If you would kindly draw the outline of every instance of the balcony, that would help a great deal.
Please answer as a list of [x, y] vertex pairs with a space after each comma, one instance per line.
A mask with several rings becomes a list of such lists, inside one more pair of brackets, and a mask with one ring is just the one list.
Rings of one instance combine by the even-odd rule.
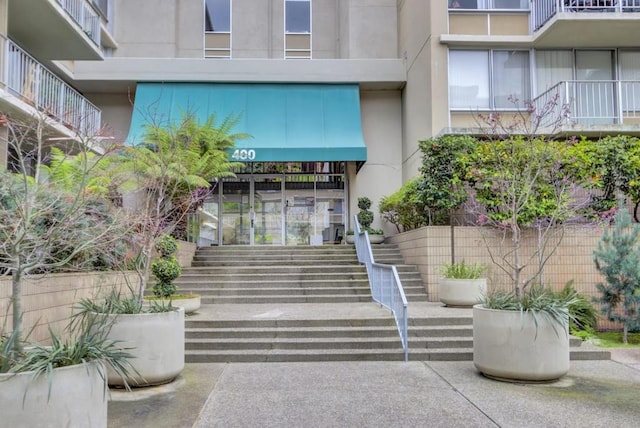
[[622, 132], [636, 134], [640, 133], [640, 81], [632, 81], [615, 80], [611, 81], [561, 81], [534, 99], [533, 104], [538, 115], [543, 116], [540, 125], [544, 128], [554, 127], [558, 131], [580, 132], [582, 134], [618, 133]]
[[3, 81], [5, 83], [7, 92], [49, 116], [53, 120], [84, 136], [96, 135], [100, 129], [101, 123], [101, 111], [84, 97], [11, 41], [7, 40], [5, 52], [5, 73]]
[[103, 58], [100, 44], [101, 30], [101, 18], [88, 0], [9, 0], [8, 11], [8, 36], [18, 44], [42, 61], [49, 60], [99, 60]]
[[562, 47], [580, 48], [617, 47], [632, 47], [637, 46], [637, 41], [640, 36], [640, 0], [533, 0], [531, 14], [531, 25], [534, 36], [534, 45], [541, 48]]

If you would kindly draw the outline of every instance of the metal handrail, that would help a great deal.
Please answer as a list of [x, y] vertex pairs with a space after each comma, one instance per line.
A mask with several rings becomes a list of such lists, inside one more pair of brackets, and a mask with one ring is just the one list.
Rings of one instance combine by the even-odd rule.
[[100, 130], [101, 112], [98, 108], [34, 58], [10, 40], [6, 40], [5, 56], [6, 60], [4, 82], [11, 91], [18, 95], [55, 120], [75, 130], [84, 136], [94, 135]]
[[404, 361], [408, 362], [408, 304], [397, 270], [396, 266], [392, 265], [377, 263], [375, 262], [371, 246], [368, 232], [363, 230], [360, 225], [356, 216], [354, 216], [355, 231], [354, 236], [354, 240], [359, 262], [365, 265], [367, 272], [371, 289], [373, 300], [390, 310], [394, 316], [402, 344], [404, 353]]
[[626, 119], [631, 123], [640, 116], [640, 81], [614, 80], [572, 80], [559, 82], [532, 100], [537, 111], [547, 111], [554, 118], [562, 116], [564, 109], [568, 114], [563, 119], [564, 124], [603, 125], [611, 124], [623, 125]]
[[535, 0], [532, 4], [532, 10], [533, 30], [537, 31], [554, 16], [558, 13], [570, 12], [575, 13], [604, 12], [614, 12], [619, 13], [640, 11], [640, 0]]
[[56, 0], [61, 6], [76, 22], [87, 36], [99, 47], [101, 42], [100, 39], [101, 34], [100, 29], [100, 17], [87, 0]]

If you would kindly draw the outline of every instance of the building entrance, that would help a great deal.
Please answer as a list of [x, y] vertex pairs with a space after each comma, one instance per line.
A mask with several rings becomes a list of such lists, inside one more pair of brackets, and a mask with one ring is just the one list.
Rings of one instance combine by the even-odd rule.
[[[236, 174], [236, 178], [221, 181], [213, 195], [205, 202], [203, 209], [199, 212], [200, 234], [199, 245], [318, 245], [340, 243], [344, 235], [347, 215], [344, 173], [323, 172], [330, 169], [329, 163], [315, 162], [293, 164], [301, 166], [298, 171], [291, 167], [293, 163], [281, 164], [294, 172], [268, 173], [260, 171]], [[311, 167], [303, 168], [304, 164], [312, 164]]]

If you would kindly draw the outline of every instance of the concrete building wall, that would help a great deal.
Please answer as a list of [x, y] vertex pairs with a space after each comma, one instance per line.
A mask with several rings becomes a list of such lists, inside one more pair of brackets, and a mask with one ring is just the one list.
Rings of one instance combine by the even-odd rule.
[[175, 0], [114, 0], [114, 24], [113, 35], [118, 43], [118, 49], [114, 51], [114, 56], [121, 57], [174, 57], [176, 53], [176, 26], [177, 6]]
[[398, 58], [398, 26], [396, 0], [349, 0], [341, 2], [347, 4], [342, 6], [340, 10], [341, 36], [341, 48], [342, 58]]
[[[284, 54], [283, 47], [283, 16], [282, 7], [278, 8], [274, 2], [262, 0], [249, 0], [239, 1], [235, 0], [232, 6], [232, 58], [283, 58]], [[276, 27], [280, 33], [279, 41], [271, 37]]]
[[130, 126], [133, 110], [133, 101], [127, 93], [96, 93], [94, 94], [87, 94], [87, 96], [92, 102], [100, 107], [102, 111], [102, 122], [105, 128], [105, 135], [113, 137], [115, 142], [123, 142], [127, 138]]
[[312, 57], [316, 59], [329, 59], [338, 58], [339, 10], [338, 3], [341, 0], [324, 0], [320, 2], [317, 1], [312, 3]]
[[[378, 229], [383, 227], [378, 211], [378, 207], [381, 197], [389, 195], [397, 190], [402, 185], [401, 156], [399, 146], [402, 136], [401, 121], [402, 116], [401, 95], [400, 91], [362, 91], [361, 96], [361, 106], [363, 133], [367, 149], [367, 161], [356, 175], [350, 177], [349, 211], [351, 216], [358, 212], [357, 203], [357, 198], [363, 196], [369, 197], [373, 203], [371, 209], [374, 213], [374, 221], [371, 226]], [[393, 230], [389, 227], [388, 234]]]
[[399, 48], [407, 69], [407, 83], [403, 92], [403, 139], [402, 144], [403, 166], [403, 181], [407, 181], [418, 173], [421, 163], [421, 154], [418, 148], [418, 141], [432, 136], [448, 126], [447, 51], [445, 46], [439, 43], [439, 34], [446, 33], [447, 2], [425, 2], [418, 0], [404, 0], [399, 3], [398, 13], [399, 29]]

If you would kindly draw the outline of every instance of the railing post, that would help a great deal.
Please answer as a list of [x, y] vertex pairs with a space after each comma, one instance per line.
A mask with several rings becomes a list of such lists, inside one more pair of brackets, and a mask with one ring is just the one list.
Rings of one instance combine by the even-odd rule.
[[615, 83], [616, 90], [617, 94], [617, 107], [618, 124], [622, 126], [624, 118], [623, 115], [623, 109], [622, 88], [622, 82], [618, 79]]

